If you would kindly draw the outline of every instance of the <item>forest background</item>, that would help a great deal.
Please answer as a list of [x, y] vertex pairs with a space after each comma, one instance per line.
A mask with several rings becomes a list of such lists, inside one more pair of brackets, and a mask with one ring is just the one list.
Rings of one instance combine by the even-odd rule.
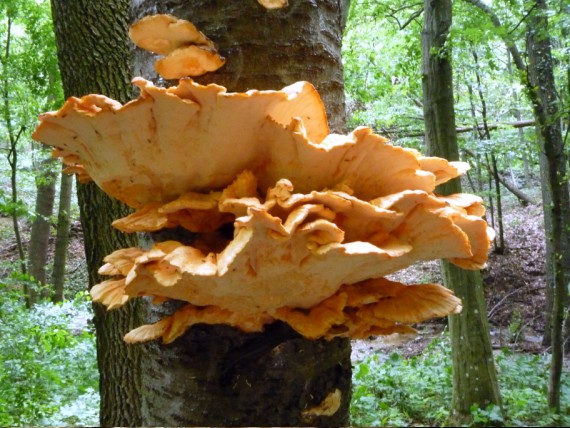
[[[0, 135], [0, 238], [2, 243], [0, 266], [0, 425], [98, 425], [98, 376], [90, 305], [86, 292], [87, 277], [77, 208], [70, 177], [60, 175], [60, 165], [29, 137], [41, 112], [58, 108], [63, 102], [49, 3], [45, 1], [8, 0], [1, 6]], [[468, 0], [454, 2], [454, 18], [450, 39], [454, 77], [455, 110], [461, 157], [473, 166], [463, 186], [487, 200], [488, 220], [498, 233], [488, 267], [483, 273], [488, 313], [506, 413], [473, 407], [473, 423], [520, 425], [568, 424], [570, 385], [567, 369], [563, 374], [561, 415], [550, 412], [546, 401], [551, 345], [549, 324], [554, 290], [548, 287], [547, 249], [543, 221], [544, 194], [541, 190], [540, 149], [525, 76], [512, 57], [514, 45], [527, 68], [526, 40], [537, 5], [533, 2], [497, 1], [486, 3]], [[368, 125], [397, 144], [425, 151], [423, 138], [422, 51], [423, 3], [392, 1], [377, 2], [352, 0], [343, 46], [349, 129]], [[451, 394], [449, 341], [443, 320], [418, 327], [421, 335], [403, 344], [390, 347], [384, 339], [355, 344], [352, 412], [353, 424], [363, 426], [422, 424], [442, 424], [447, 419]], [[545, 4], [556, 88], [549, 96], [557, 106], [565, 154], [568, 150], [570, 86], [570, 2], [554, 1]], [[399, 276], [415, 282], [442, 282], [437, 264], [430, 263], [404, 271]], [[568, 354], [568, 325], [564, 342]]]

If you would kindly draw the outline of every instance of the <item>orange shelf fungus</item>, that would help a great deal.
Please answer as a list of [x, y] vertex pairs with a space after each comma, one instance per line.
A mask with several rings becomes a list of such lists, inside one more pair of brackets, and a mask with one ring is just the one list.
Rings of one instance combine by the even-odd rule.
[[288, 6], [288, 0], [258, 0], [258, 3], [264, 7], [265, 8], [270, 10], [275, 9], [280, 9]]
[[159, 14], [145, 17], [130, 27], [129, 36], [135, 45], [145, 50], [166, 56], [156, 61], [155, 68], [159, 75], [166, 79], [177, 79], [190, 76], [199, 76], [206, 73], [215, 71], [224, 65], [225, 61], [218, 53], [214, 43], [201, 32], [190, 22], [165, 14]]
[[[202, 86], [187, 78], [166, 90], [138, 77], [132, 81], [140, 90], [140, 97], [124, 105], [97, 94], [68, 99], [60, 111], [42, 114], [33, 138], [54, 148], [54, 156], [60, 157], [83, 181], [89, 176], [107, 193], [136, 209], [132, 215], [115, 221], [112, 225], [123, 232], [150, 232], [179, 226], [197, 234], [191, 246], [174, 241], [159, 242], [149, 249], [125, 248], [108, 255], [99, 273], [111, 278], [91, 288], [92, 299], [114, 309], [139, 296], [151, 296], [156, 303], [173, 298], [187, 303], [175, 313], [154, 324], [142, 326], [128, 333], [125, 340], [131, 343], [161, 338], [168, 344], [196, 323], [227, 324], [248, 332], [262, 331], [265, 325], [280, 320], [308, 338], [356, 337], [413, 331], [411, 324], [461, 311], [461, 301], [439, 284], [405, 285], [383, 278], [418, 261], [442, 258], [468, 270], [484, 267], [493, 233], [482, 218], [484, 211], [480, 197], [466, 194], [438, 196], [434, 187], [466, 172], [468, 164], [423, 156], [414, 150], [397, 147], [367, 128], [359, 128], [347, 135], [330, 134], [323, 104], [314, 86], [302, 81], [279, 90], [231, 93], [219, 85]], [[192, 26], [162, 15], [147, 29], [148, 17], [130, 32], [134, 40], [157, 53], [170, 54], [191, 44], [211, 46], [205, 37]], [[226, 232], [233, 227], [233, 237]]]

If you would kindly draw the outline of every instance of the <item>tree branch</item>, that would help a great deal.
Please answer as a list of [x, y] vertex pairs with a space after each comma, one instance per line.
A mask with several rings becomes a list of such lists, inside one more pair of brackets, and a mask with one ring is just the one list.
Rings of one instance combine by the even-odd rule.
[[[422, 14], [424, 9], [423, 7], [423, 3], [416, 3], [407, 5], [394, 9], [388, 8], [389, 12], [385, 15], [395, 20], [400, 30], [405, 29], [411, 22]], [[421, 6], [418, 10], [414, 11], [402, 25], [400, 21], [396, 15], [400, 11], [416, 7]]]
[[[518, 70], [526, 73], [526, 66], [518, 49], [515, 43], [510, 38], [505, 35], [499, 36], [502, 38], [513, 58], [513, 60]], [[478, 8], [487, 15], [493, 24], [497, 28], [503, 28], [501, 21], [491, 8], [480, 0], [464, 0], [467, 2]]]
[[511, 34], [518, 29], [518, 28], [526, 19], [538, 5], [534, 4], [527, 13], [525, 13], [523, 17], [522, 17], [514, 28], [508, 32], [509, 36]]
[[[535, 121], [533, 118], [528, 120], [522, 120], [513, 122], [497, 123], [491, 124], [487, 124], [487, 128], [490, 130], [502, 128], [506, 127], [521, 128], [527, 127], [535, 125]], [[475, 126], [464, 126], [456, 127], [456, 133], [463, 133], [470, 132], [475, 130], [479, 131], [484, 129], [484, 124], [478, 124]], [[398, 138], [420, 137], [424, 135], [424, 130], [411, 130], [411, 131], [398, 134]], [[397, 131], [393, 131], [392, 134], [397, 134]]]
[[[502, 174], [497, 170], [497, 178], [500, 183], [508, 190], [517, 197], [523, 206], [530, 204], [534, 204], [536, 202], [520, 190], [514, 186], [510, 184]], [[489, 163], [479, 162], [475, 154], [467, 149], [463, 148], [462, 151], [470, 157], [476, 162], [484, 166], [491, 175], [492, 173]]]

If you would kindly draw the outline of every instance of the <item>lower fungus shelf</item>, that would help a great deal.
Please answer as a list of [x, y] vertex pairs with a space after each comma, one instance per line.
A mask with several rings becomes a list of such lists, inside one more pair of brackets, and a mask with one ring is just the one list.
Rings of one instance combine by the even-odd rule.
[[163, 344], [171, 343], [193, 325], [202, 323], [230, 325], [248, 333], [263, 331], [264, 326], [277, 320], [285, 322], [303, 336], [309, 339], [325, 338], [329, 340], [335, 337], [365, 338], [375, 335], [388, 335], [394, 333], [412, 333], [416, 331], [406, 324], [416, 323], [435, 317], [445, 316], [461, 310], [460, 300], [447, 289], [436, 284], [406, 285], [381, 278], [341, 287], [338, 292], [311, 308], [306, 309], [280, 308], [269, 314], [265, 312], [242, 314], [214, 306], [200, 307], [188, 304], [179, 309], [172, 315], [161, 320], [154, 324], [141, 326], [128, 333], [124, 338], [129, 344], [162, 338]]

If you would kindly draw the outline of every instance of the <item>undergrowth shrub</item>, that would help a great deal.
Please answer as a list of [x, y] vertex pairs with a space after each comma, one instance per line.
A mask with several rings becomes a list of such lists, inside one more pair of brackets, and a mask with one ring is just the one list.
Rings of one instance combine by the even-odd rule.
[[20, 290], [11, 284], [0, 283], [0, 426], [45, 425], [98, 425], [98, 377], [94, 336], [88, 322], [91, 317], [91, 305], [85, 293], [78, 294], [74, 300], [56, 304], [46, 301], [37, 304], [31, 309], [26, 309]]
[[[368, 357], [355, 365], [353, 375], [353, 395], [351, 405], [351, 417], [353, 426], [443, 426], [448, 418], [452, 395], [452, 373], [450, 344], [448, 336], [444, 334], [432, 342], [420, 356], [405, 358], [396, 352], [389, 355], [376, 354]], [[506, 420], [502, 418], [498, 408], [479, 409], [476, 405], [472, 407], [473, 420], [478, 425], [492, 426], [499, 424], [510, 426], [570, 426], [570, 374], [564, 372], [562, 382], [562, 409], [559, 421], [549, 410], [547, 403], [547, 390], [550, 356], [519, 354], [503, 349], [495, 355]]]

